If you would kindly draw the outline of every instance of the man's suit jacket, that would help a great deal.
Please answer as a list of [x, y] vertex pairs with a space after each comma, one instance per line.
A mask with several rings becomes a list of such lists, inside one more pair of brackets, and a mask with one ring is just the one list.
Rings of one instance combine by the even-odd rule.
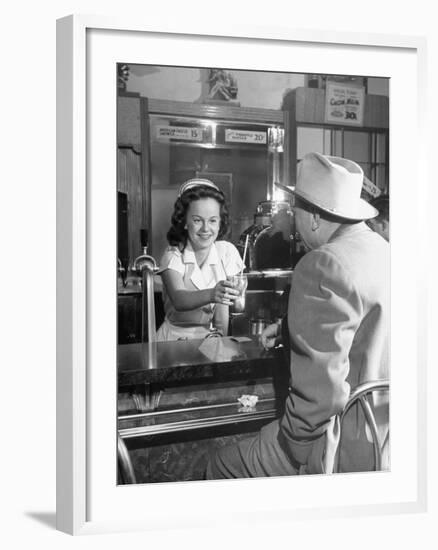
[[[320, 473], [332, 471], [339, 438], [339, 421], [336, 415], [342, 411], [352, 389], [362, 382], [389, 377], [389, 279], [389, 243], [361, 222], [357, 224], [343, 225], [337, 230], [328, 243], [307, 253], [296, 266], [293, 276], [288, 311], [289, 318], [291, 391], [286, 401], [285, 412], [280, 422], [281, 438], [292, 460], [307, 473]], [[364, 471], [372, 469], [374, 462], [370, 435], [366, 430], [362, 412], [357, 406], [346, 417], [345, 428], [340, 456], [341, 471]], [[379, 432], [385, 434], [389, 426], [387, 398], [375, 399]]]

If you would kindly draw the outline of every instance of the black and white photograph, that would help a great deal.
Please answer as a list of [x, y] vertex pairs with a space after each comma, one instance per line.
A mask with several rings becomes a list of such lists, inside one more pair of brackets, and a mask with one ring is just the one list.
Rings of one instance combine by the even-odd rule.
[[202, 67], [137, 64], [128, 60], [117, 65], [117, 256], [114, 260], [117, 289], [117, 483], [121, 485], [294, 476], [390, 471], [390, 190], [390, 78], [349, 74], [319, 74], [244, 70], [231, 67]]
[[84, 0], [32, 3], [25, 0], [5, 5], [2, 32], [5, 76], [2, 88], [3, 185], [2, 402], [2, 549], [118, 549], [135, 546], [161, 549], [222, 550], [302, 547], [306, 549], [431, 548], [436, 537], [438, 510], [435, 348], [438, 276], [435, 248], [436, 148], [438, 39], [432, 3], [420, 0], [410, 9], [400, 9], [400, 2], [369, 0], [360, 8], [350, 2], [241, 2]]

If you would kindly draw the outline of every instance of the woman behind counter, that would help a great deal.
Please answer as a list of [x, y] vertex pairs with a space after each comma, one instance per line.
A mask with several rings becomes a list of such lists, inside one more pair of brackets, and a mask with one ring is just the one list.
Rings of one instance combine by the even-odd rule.
[[225, 197], [218, 187], [209, 180], [197, 178], [186, 181], [181, 187], [171, 220], [171, 226], [167, 234], [169, 246], [164, 253], [160, 263], [160, 272], [163, 282], [163, 294], [165, 319], [157, 333], [157, 341], [204, 338], [213, 326], [226, 336], [228, 330], [229, 308], [238, 293], [225, 278], [239, 273], [244, 266], [237, 249], [229, 242], [220, 240], [227, 232], [229, 223]]

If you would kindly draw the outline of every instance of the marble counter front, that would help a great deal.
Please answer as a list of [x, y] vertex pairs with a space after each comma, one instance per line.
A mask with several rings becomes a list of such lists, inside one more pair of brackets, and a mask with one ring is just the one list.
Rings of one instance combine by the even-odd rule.
[[[137, 483], [198, 480], [202, 479], [209, 456], [220, 447], [249, 435], [280, 414], [288, 384], [288, 371], [282, 350], [264, 351], [256, 337], [240, 339], [216, 337], [198, 340], [118, 345], [118, 377], [119, 389], [118, 412], [118, 429], [131, 460]], [[257, 405], [248, 409], [242, 406], [238, 399], [246, 395], [257, 396]]]

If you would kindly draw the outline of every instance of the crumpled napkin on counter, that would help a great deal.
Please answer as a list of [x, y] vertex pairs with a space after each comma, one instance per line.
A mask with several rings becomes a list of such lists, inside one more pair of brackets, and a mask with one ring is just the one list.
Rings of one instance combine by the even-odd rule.
[[246, 412], [250, 411], [254, 409], [259, 399], [257, 395], [255, 395], [243, 394], [239, 399], [238, 397], [238, 402], [243, 406], [239, 408], [240, 413], [241, 412]]

